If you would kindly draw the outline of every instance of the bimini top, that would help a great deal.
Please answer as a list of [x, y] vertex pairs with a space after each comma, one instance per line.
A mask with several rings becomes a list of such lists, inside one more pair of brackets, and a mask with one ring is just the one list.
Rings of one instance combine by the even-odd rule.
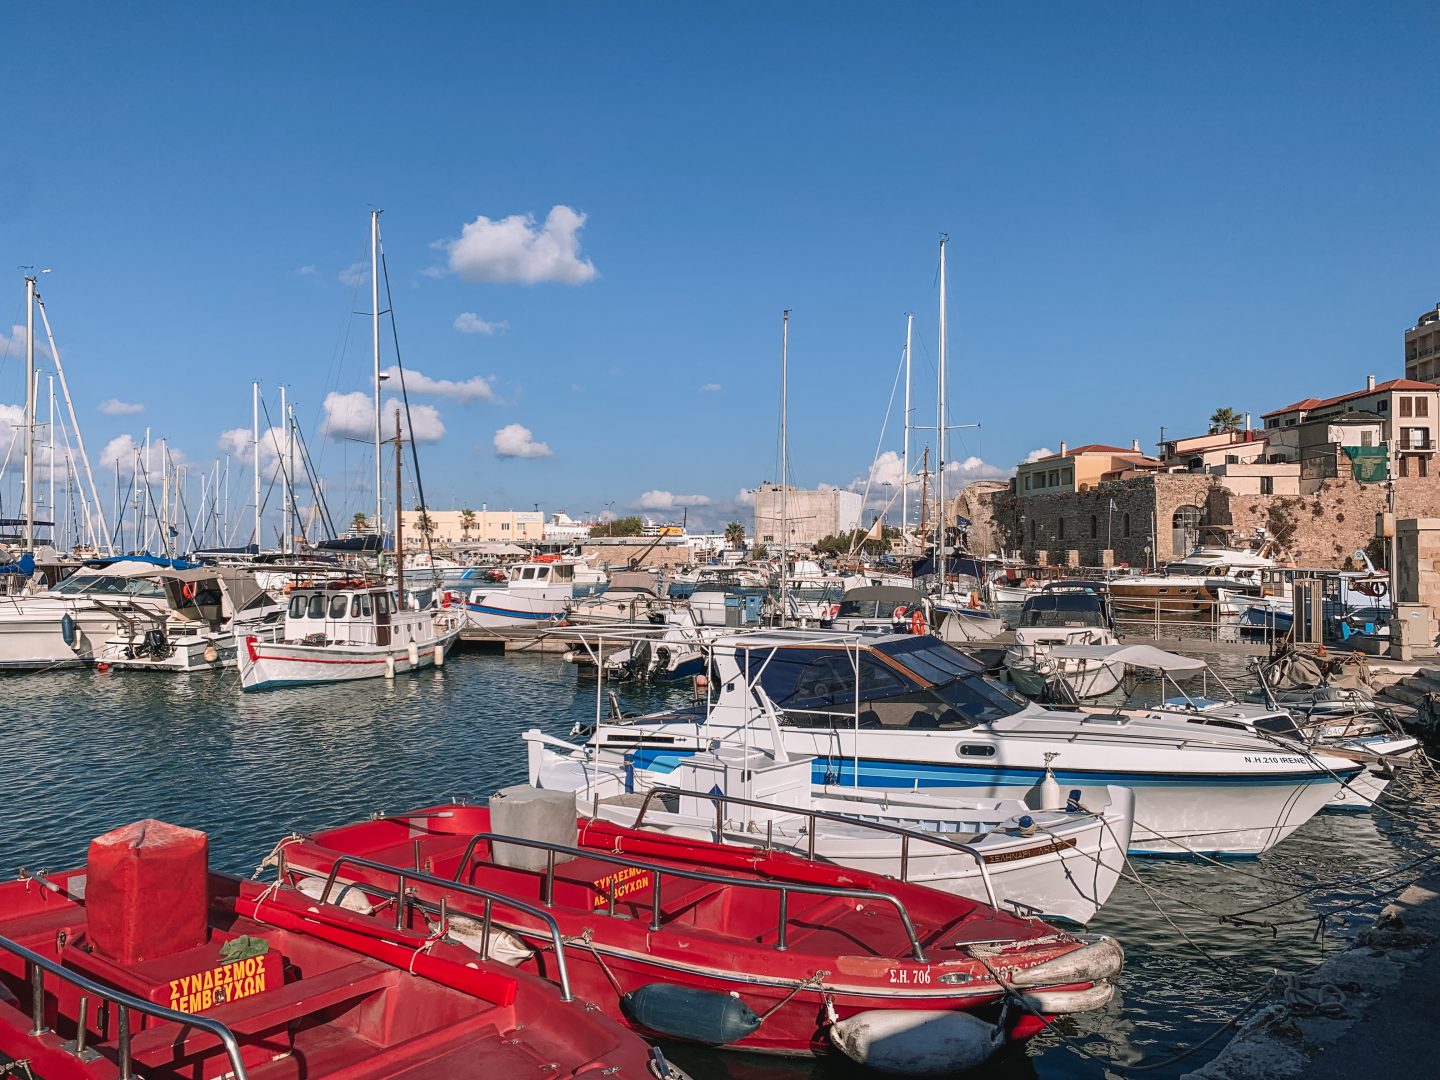
[[1131, 666], [1172, 673], [1203, 671], [1209, 666], [1204, 660], [1182, 656], [1149, 645], [1055, 645], [1049, 649], [1049, 655], [1057, 659], [1086, 659], [1121, 662]]

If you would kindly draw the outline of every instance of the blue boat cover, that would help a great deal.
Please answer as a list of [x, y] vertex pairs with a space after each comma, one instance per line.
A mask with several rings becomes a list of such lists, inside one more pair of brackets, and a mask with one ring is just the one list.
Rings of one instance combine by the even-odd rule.
[[0, 565], [0, 574], [8, 574], [28, 577], [33, 575], [35, 568], [35, 562], [33, 554], [27, 551], [22, 555], [18, 561], [7, 564]]

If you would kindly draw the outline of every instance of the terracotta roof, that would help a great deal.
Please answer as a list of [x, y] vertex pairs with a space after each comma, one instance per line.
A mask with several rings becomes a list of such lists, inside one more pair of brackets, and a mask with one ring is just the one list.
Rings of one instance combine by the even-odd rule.
[[1398, 378], [1375, 384], [1374, 389], [1366, 388], [1325, 399], [1308, 398], [1276, 410], [1262, 414], [1262, 419], [1288, 412], [1299, 410], [1307, 411], [1332, 405], [1356, 398], [1364, 397], [1374, 393], [1390, 391], [1433, 391], [1437, 389], [1436, 384], [1402, 378]]
[[1063, 453], [1054, 453], [1042, 458], [1035, 459], [1035, 461], [1047, 461], [1061, 458], [1093, 453], [1097, 454], [1120, 455], [1130, 457], [1143, 457], [1144, 455], [1130, 447], [1118, 447], [1101, 444], [1089, 444], [1078, 447], [1069, 448]]

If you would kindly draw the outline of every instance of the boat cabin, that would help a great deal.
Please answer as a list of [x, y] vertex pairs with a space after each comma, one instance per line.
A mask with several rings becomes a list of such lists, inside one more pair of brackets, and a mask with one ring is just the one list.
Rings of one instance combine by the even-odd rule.
[[331, 641], [387, 646], [391, 644], [419, 639], [420, 612], [409, 611], [400, 607], [394, 592], [386, 586], [359, 586], [352, 583], [340, 582], [318, 587], [296, 589], [291, 592], [285, 620], [285, 642], [319, 643]]
[[517, 564], [509, 568], [509, 584], [513, 587], [517, 586], [572, 585], [575, 579], [575, 566], [571, 563], [544, 561], [536, 561]]
[[1098, 627], [1113, 628], [1103, 584], [1079, 581], [1050, 583], [1041, 593], [1025, 599], [1019, 619], [1019, 628], [1042, 628], [1049, 629]]

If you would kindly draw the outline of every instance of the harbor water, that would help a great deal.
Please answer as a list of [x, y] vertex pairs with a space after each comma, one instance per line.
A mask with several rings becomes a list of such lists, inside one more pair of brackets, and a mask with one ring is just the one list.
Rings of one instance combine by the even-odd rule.
[[[88, 672], [7, 677], [6, 824], [0, 838], [0, 870], [60, 868], [82, 863], [90, 837], [139, 818], [156, 817], [207, 831], [213, 866], [248, 875], [283, 835], [446, 799], [484, 800], [499, 787], [525, 780], [521, 732], [534, 726], [559, 737], [596, 715], [597, 685], [555, 657], [459, 654], [443, 668], [397, 679], [241, 695], [234, 672], [187, 676]], [[1119, 937], [1129, 957], [1119, 995], [1104, 1011], [1066, 1020], [1024, 1049], [993, 1062], [975, 1075], [997, 1078], [1101, 1078], [1104, 1060], [1152, 1066], [1197, 1043], [1239, 1010], [1273, 972], [1306, 970], [1380, 909], [1383, 890], [1395, 891], [1409, 880], [1399, 869], [1440, 843], [1440, 797], [1434, 784], [1410, 783], [1373, 814], [1321, 814], [1263, 858], [1219, 864], [1180, 859], [1137, 861], [1138, 881], [1124, 880], [1090, 929]], [[698, 1080], [723, 1077], [788, 1080], [852, 1077], [859, 1071], [843, 1061], [790, 1061], [677, 1047], [666, 1048]], [[617, 690], [628, 713], [688, 700], [684, 687], [624, 687]], [[1201, 1051], [1151, 1071], [1151, 1077], [1175, 1077], [1201, 1064], [1223, 1045], [1223, 1037]], [[1218, 916], [1243, 911], [1256, 926], [1229, 925]]]

